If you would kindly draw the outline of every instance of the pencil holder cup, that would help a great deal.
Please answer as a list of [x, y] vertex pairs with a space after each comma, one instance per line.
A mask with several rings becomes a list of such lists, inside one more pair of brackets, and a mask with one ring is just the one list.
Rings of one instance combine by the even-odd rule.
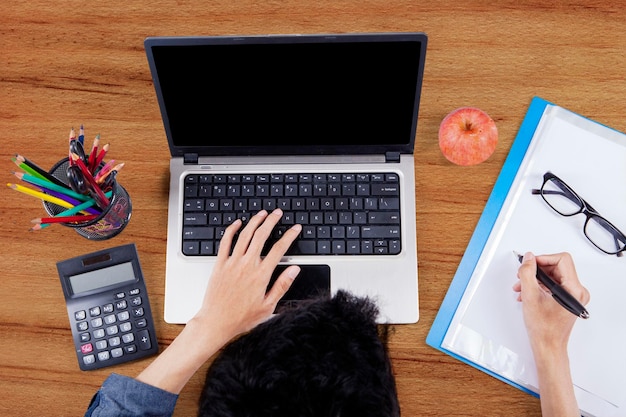
[[[128, 223], [132, 213], [132, 205], [130, 197], [126, 189], [114, 180], [111, 187], [112, 194], [109, 199], [109, 203], [100, 213], [96, 218], [82, 223], [62, 223], [64, 226], [72, 228], [80, 235], [91, 240], [104, 240], [112, 238], [121, 233]], [[65, 158], [54, 165], [50, 170], [49, 173], [67, 185], [68, 184], [67, 169], [69, 165], [69, 158]], [[56, 204], [45, 201], [43, 203], [45, 209], [49, 215], [55, 216], [61, 213], [67, 209]]]

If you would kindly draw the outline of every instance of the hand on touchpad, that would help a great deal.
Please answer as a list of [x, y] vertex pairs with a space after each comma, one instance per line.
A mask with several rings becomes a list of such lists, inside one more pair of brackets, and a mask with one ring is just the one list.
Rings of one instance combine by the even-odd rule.
[[[301, 270], [288, 291], [285, 295], [279, 302], [275, 311], [277, 312], [283, 309], [297, 306], [299, 301], [315, 298], [326, 297], [330, 298], [330, 267], [327, 265], [299, 265]], [[279, 275], [288, 265], [278, 265], [273, 274], [269, 284], [268, 289], [272, 286]]]

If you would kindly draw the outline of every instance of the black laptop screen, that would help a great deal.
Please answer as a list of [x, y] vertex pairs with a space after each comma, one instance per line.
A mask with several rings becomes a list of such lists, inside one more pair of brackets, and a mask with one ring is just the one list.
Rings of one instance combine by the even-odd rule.
[[408, 36], [372, 38], [356, 36], [303, 37], [203, 38], [155, 38], [146, 40], [146, 47], [166, 131], [173, 155], [194, 152], [204, 155], [249, 154], [330, 154], [342, 150], [351, 154], [391, 150], [399, 152], [412, 152], [415, 133], [423, 67], [425, 39]]

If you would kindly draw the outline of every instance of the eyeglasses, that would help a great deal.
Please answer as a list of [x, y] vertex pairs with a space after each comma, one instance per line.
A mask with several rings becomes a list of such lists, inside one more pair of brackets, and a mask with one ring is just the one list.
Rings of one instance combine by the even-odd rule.
[[563, 181], [551, 172], [544, 173], [544, 181], [541, 189], [533, 189], [532, 194], [540, 194], [546, 203], [555, 211], [563, 216], [572, 216], [581, 213], [587, 217], [583, 227], [583, 231], [588, 240], [600, 250], [608, 254], [613, 255], [622, 256], [626, 248], [626, 236], [616, 227], [602, 216], [588, 203], [583, 199], [570, 187]]

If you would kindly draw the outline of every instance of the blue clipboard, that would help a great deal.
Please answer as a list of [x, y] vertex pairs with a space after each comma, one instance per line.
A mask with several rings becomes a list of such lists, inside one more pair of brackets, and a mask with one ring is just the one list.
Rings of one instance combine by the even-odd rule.
[[502, 376], [442, 347], [442, 343], [477, 264], [497, 218], [530, 144], [546, 107], [553, 104], [539, 97], [534, 97], [531, 101], [530, 105], [492, 191], [462, 259], [431, 328], [427, 336], [426, 343], [431, 346], [490, 375], [537, 397], [538, 394]]

